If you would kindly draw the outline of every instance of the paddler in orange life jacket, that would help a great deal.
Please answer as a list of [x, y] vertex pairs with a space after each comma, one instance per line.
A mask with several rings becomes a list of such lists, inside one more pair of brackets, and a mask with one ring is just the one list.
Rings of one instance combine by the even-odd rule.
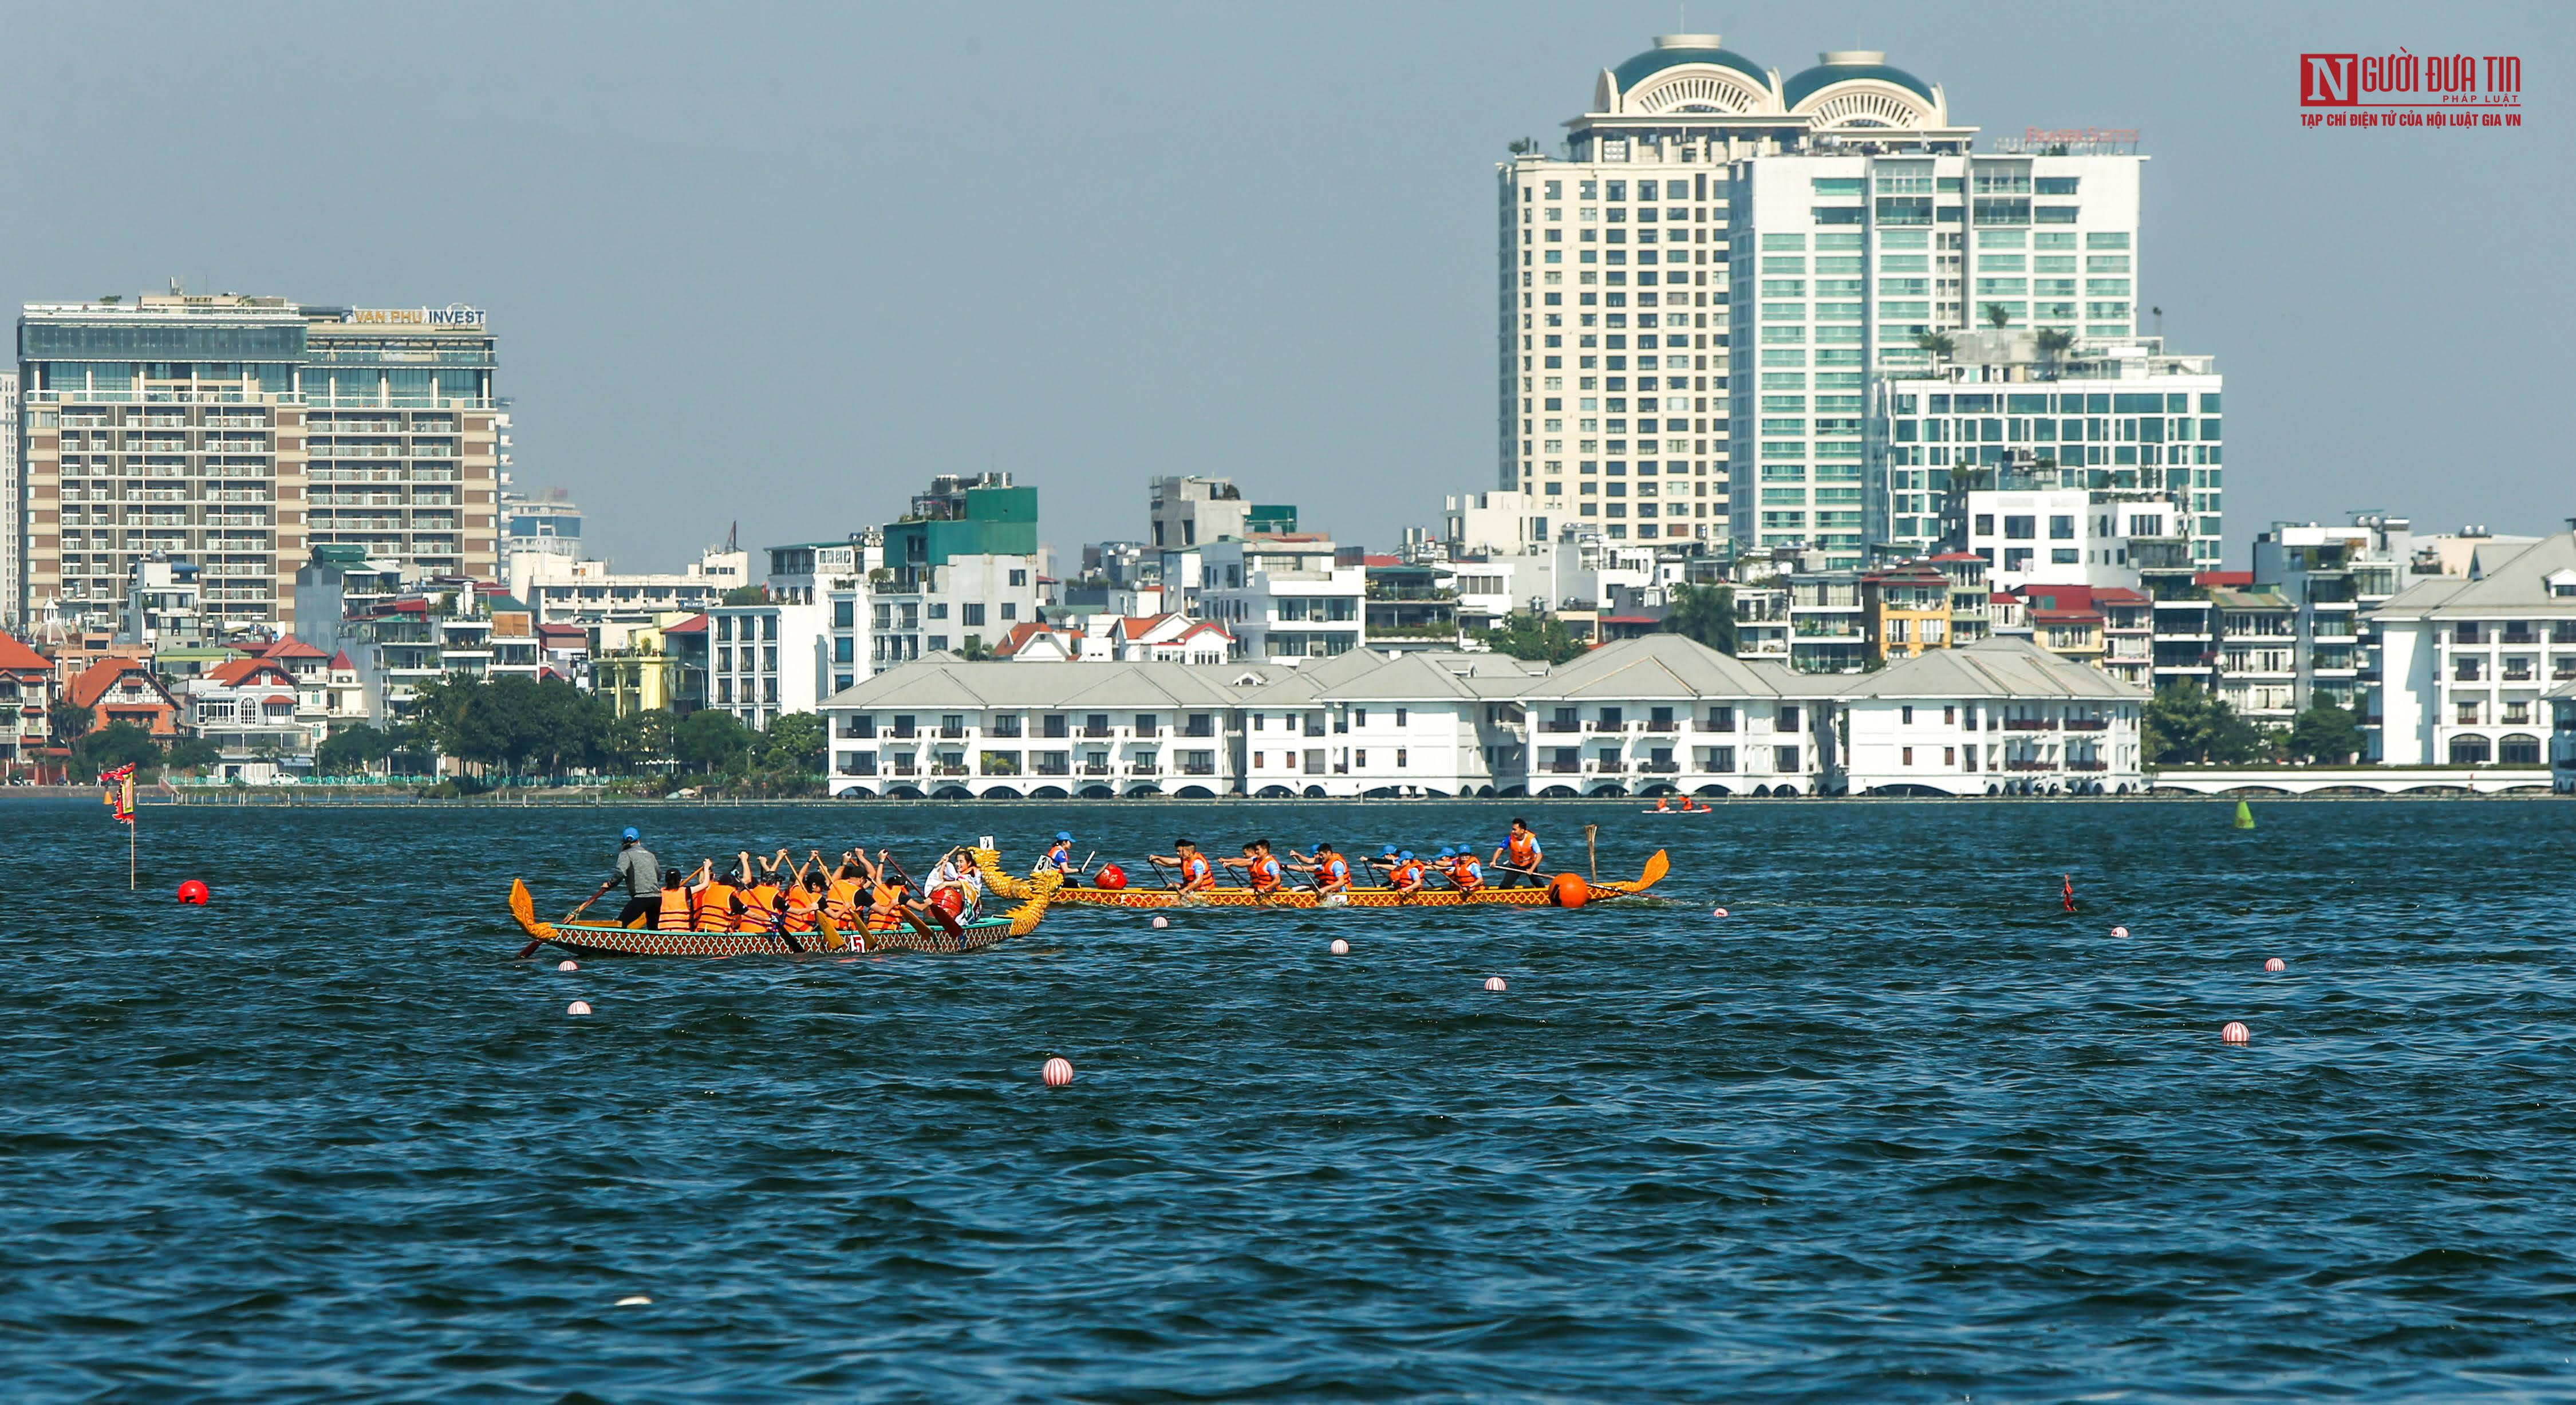
[[1524, 818], [1513, 818], [1506, 841], [1494, 852], [1490, 862], [1500, 875], [1499, 887], [1543, 886], [1536, 873], [1543, 858], [1543, 849]]
[[825, 906], [837, 924], [857, 925], [862, 917], [861, 895], [864, 888], [876, 880], [863, 854], [845, 850], [838, 866], [831, 871], [825, 886]]
[[1411, 893], [1421, 890], [1425, 876], [1425, 865], [1409, 850], [1402, 850], [1398, 856], [1398, 862], [1390, 874], [1390, 885], [1399, 893]]
[[655, 930], [684, 932], [692, 929], [695, 916], [692, 895], [686, 885], [687, 875], [675, 868], [664, 870], [657, 910], [652, 926]]
[[737, 888], [714, 870], [710, 859], [702, 862], [697, 883], [693, 886], [694, 930], [701, 932], [731, 932], [743, 908]]
[[1327, 894], [1347, 891], [1350, 886], [1350, 871], [1348, 863], [1327, 843], [1319, 841], [1312, 846], [1313, 854], [1302, 860], [1291, 850], [1291, 868], [1313, 874], [1316, 891]]
[[[740, 933], [770, 933], [778, 929], [782, 889], [778, 878], [776, 861], [769, 858], [756, 860], [745, 851], [738, 854], [743, 881], [739, 890], [741, 908], [734, 929]], [[777, 859], [786, 857], [783, 849], [778, 852]]]
[[1265, 839], [1244, 844], [1244, 858], [1223, 860], [1225, 866], [1244, 869], [1249, 884], [1257, 893], [1268, 894], [1275, 892], [1282, 886], [1284, 871], [1279, 861], [1273, 854], [1269, 841]]
[[1179, 891], [1186, 893], [1208, 891], [1215, 887], [1213, 867], [1192, 839], [1175, 839], [1175, 855], [1164, 856], [1148, 855], [1150, 863], [1179, 869]]
[[1444, 848], [1442, 852], [1444, 860], [1439, 869], [1461, 893], [1474, 893], [1484, 886], [1482, 867], [1469, 850]]

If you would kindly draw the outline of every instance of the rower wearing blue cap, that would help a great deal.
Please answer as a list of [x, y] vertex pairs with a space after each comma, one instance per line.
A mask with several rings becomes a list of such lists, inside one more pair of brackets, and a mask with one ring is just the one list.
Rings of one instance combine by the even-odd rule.
[[[1348, 863], [1327, 843], [1318, 841], [1312, 845], [1312, 854], [1305, 859], [1292, 863], [1292, 867], [1312, 874], [1316, 892], [1328, 894], [1346, 891], [1350, 885], [1350, 871]], [[1291, 851], [1292, 861], [1298, 857]]]
[[1391, 885], [1400, 893], [1411, 893], [1419, 890], [1423, 883], [1425, 871], [1424, 866], [1410, 850], [1403, 850], [1398, 856], [1399, 861], [1390, 873]]
[[575, 912], [587, 907], [620, 883], [626, 886], [629, 896], [618, 920], [620, 926], [640, 925], [651, 921], [660, 908], [662, 882], [660, 866], [655, 856], [641, 845], [639, 829], [629, 826], [622, 829], [620, 848], [610, 876]]

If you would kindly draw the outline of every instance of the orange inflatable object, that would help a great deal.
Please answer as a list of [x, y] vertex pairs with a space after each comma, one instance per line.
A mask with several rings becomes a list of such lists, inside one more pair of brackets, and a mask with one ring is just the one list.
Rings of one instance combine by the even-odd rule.
[[1589, 898], [1589, 886], [1581, 875], [1568, 872], [1557, 875], [1548, 888], [1551, 905], [1569, 909], [1582, 907]]

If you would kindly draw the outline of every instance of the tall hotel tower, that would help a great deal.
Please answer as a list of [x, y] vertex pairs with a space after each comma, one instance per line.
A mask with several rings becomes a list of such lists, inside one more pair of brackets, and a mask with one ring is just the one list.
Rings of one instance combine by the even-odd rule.
[[314, 545], [354, 546], [417, 574], [492, 578], [497, 564], [494, 344], [481, 311], [465, 307], [376, 309], [298, 305], [279, 298], [173, 294], [25, 306], [19, 325], [21, 545], [12, 582], [20, 616], [103, 626], [119, 616], [137, 563], [161, 556], [198, 566], [204, 619], [219, 630], [291, 632], [295, 575]]
[[1732, 539], [1741, 546], [1813, 546], [1855, 565], [1865, 552], [1864, 418], [1872, 374], [1923, 374], [1933, 362], [1918, 337], [1977, 329], [2056, 330], [2095, 343], [2134, 336], [2140, 156], [2067, 153], [2063, 145], [1976, 154], [1974, 129], [1952, 125], [1942, 90], [1866, 51], [1832, 52], [1788, 79], [1702, 34], [1657, 36], [1652, 49], [1598, 74], [1589, 111], [1571, 120], [1561, 155], [1524, 151], [1500, 167], [1500, 487], [1523, 493], [1534, 537], [1595, 529], [1611, 540]]

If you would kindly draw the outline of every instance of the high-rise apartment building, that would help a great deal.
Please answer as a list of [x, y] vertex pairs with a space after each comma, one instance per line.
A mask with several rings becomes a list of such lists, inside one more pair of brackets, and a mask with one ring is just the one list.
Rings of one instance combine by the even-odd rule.
[[107, 624], [120, 609], [135, 562], [157, 554], [197, 565], [209, 629], [291, 631], [295, 573], [315, 546], [349, 546], [423, 574], [490, 578], [495, 572], [494, 343], [479, 309], [370, 309], [293, 304], [281, 298], [173, 294], [25, 307], [19, 325], [25, 535], [12, 591], [22, 615], [57, 607], [66, 620]]
[[1664, 35], [1650, 50], [1598, 75], [1591, 110], [1571, 121], [1563, 155], [1523, 152], [1501, 168], [1501, 487], [1532, 494], [1533, 526], [1597, 528], [1613, 540], [1734, 537], [1739, 546], [1822, 547], [1835, 562], [1859, 565], [1867, 536], [1862, 422], [1872, 374], [1931, 363], [1918, 339], [1993, 323], [2112, 340], [2134, 333], [2138, 156], [2079, 153], [2071, 144], [1979, 155], [1972, 129], [1951, 124], [1943, 92], [1870, 51], [1831, 52], [1791, 78], [1725, 48], [1717, 35]]
[[21, 495], [18, 437], [19, 415], [19, 377], [14, 367], [0, 368], [0, 583], [7, 583], [0, 591], [0, 628], [16, 630], [22, 627], [16, 588], [24, 525], [24, 505]]

